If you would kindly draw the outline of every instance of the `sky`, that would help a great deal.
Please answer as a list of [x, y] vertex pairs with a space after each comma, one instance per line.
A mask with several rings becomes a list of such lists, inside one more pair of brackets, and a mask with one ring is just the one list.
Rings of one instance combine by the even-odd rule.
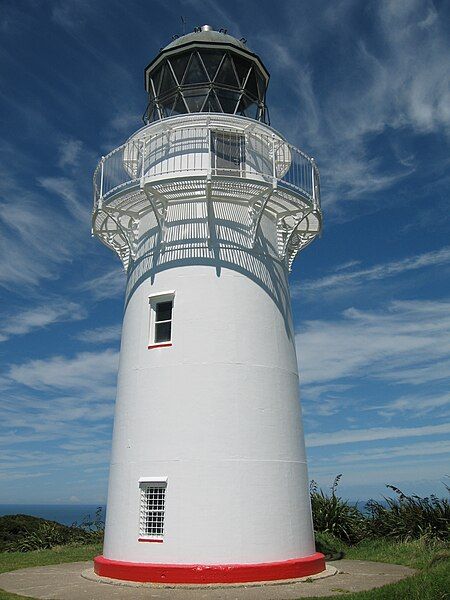
[[226, 29], [260, 56], [271, 74], [267, 100], [273, 127], [317, 161], [321, 174], [324, 227], [322, 236], [301, 253], [293, 265], [291, 287], [310, 477], [326, 489], [341, 472], [340, 492], [352, 501], [382, 497], [391, 483], [410, 493], [443, 495], [450, 472], [450, 221], [449, 214], [450, 152], [450, 3], [422, 0], [247, 1], [151, 0], [0, 0], [0, 131], [0, 309], [0, 503], [105, 503], [106, 496], [125, 279], [119, 259], [90, 234], [92, 175], [99, 158], [124, 142], [139, 127], [146, 104], [142, 70], [175, 35], [182, 33], [181, 16], [186, 20], [186, 33], [203, 24]]

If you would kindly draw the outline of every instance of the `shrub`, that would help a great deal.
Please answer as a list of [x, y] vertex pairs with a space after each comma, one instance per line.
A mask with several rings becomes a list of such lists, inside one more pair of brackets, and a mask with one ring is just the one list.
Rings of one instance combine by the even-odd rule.
[[103, 532], [98, 521], [86, 522], [83, 527], [79, 527], [75, 524], [70, 527], [53, 521], [27, 515], [9, 515], [0, 517], [0, 551], [17, 552], [27, 552], [33, 550], [49, 549], [56, 546], [76, 544], [78, 545], [96, 543], [102, 540]]
[[325, 555], [326, 560], [338, 560], [344, 556], [343, 545], [340, 541], [331, 534], [327, 532], [315, 532], [315, 543], [316, 551], [321, 553]]
[[316, 532], [332, 534], [336, 538], [344, 542], [352, 544], [359, 541], [363, 538], [365, 531], [365, 518], [355, 504], [351, 504], [337, 495], [337, 488], [342, 475], [338, 475], [335, 479], [331, 487], [331, 494], [326, 493], [320, 489], [315, 481], [311, 481], [310, 491], [314, 528]]
[[[423, 538], [431, 540], [448, 540], [450, 532], [450, 504], [447, 498], [441, 499], [434, 495], [427, 497], [421, 497], [417, 495], [407, 495], [393, 485], [387, 485], [397, 496], [393, 498], [385, 497], [383, 503], [371, 499], [365, 506], [368, 512], [367, 525], [371, 537], [385, 537], [401, 541], [409, 541], [414, 539]], [[448, 492], [450, 487], [445, 486]]]

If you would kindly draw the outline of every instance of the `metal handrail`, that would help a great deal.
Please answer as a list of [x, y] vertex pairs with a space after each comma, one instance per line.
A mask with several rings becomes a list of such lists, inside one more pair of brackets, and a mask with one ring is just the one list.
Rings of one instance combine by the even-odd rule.
[[[244, 132], [229, 128], [208, 125], [195, 127], [185, 127], [159, 132], [155, 135], [129, 141], [117, 148], [101, 159], [94, 173], [94, 209], [98, 208], [99, 202], [123, 188], [140, 182], [141, 178], [161, 178], [190, 173], [197, 174], [229, 176], [248, 179], [262, 179], [271, 183], [275, 182], [288, 190], [301, 194], [310, 200], [314, 209], [320, 209], [320, 196], [319, 173], [314, 160], [303, 152], [275, 135], [259, 133], [254, 131]], [[217, 166], [217, 160], [213, 166], [211, 146], [211, 137], [213, 135], [226, 135], [231, 141], [245, 135], [245, 144], [239, 144], [243, 149], [243, 156], [239, 156], [239, 166]]]

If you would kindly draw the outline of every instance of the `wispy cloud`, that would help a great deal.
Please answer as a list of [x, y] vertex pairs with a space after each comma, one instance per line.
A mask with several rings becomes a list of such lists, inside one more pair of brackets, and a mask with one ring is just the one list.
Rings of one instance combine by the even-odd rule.
[[102, 344], [106, 343], [115, 342], [119, 340], [121, 335], [121, 330], [122, 328], [120, 324], [114, 325], [102, 327], [98, 327], [93, 329], [82, 331], [76, 335], [76, 339], [84, 343], [93, 344]]
[[74, 181], [66, 177], [40, 177], [38, 180], [39, 184], [47, 191], [62, 199], [72, 216], [84, 223], [89, 223], [91, 209], [87, 202], [81, 202], [75, 186]]
[[59, 322], [76, 321], [86, 318], [87, 314], [84, 308], [76, 303], [68, 301], [54, 301], [42, 306], [38, 306], [34, 308], [8, 315], [5, 320], [5, 324], [0, 329], [0, 341], [6, 341], [10, 336], [20, 335], [24, 335], [38, 329], [44, 328]]
[[352, 384], [360, 377], [417, 385], [450, 377], [450, 302], [416, 301], [396, 301], [377, 311], [361, 311], [353, 308], [345, 310], [339, 319], [307, 321], [296, 338], [301, 381], [305, 386], [322, 384], [332, 381], [347, 383], [346, 378], [352, 378]]
[[445, 435], [450, 433], [450, 422], [444, 424], [423, 426], [419, 427], [393, 427], [362, 429], [358, 430], [352, 429], [308, 434], [306, 443], [309, 447], [337, 445], [372, 441], [376, 440], [393, 439], [439, 435]]
[[77, 167], [79, 164], [83, 146], [82, 142], [80, 140], [72, 139], [66, 139], [61, 142], [59, 149], [60, 152], [58, 162], [59, 167], [63, 169], [67, 167]]
[[105, 395], [105, 382], [108, 382], [106, 393], [108, 394], [114, 387], [118, 362], [118, 352], [107, 349], [101, 352], [86, 352], [78, 353], [72, 358], [57, 356], [46, 359], [32, 360], [21, 364], [11, 365], [5, 377], [12, 382], [23, 385], [36, 390], [45, 390], [49, 388], [68, 390], [72, 389], [79, 390], [91, 390], [101, 396]]
[[79, 287], [80, 291], [88, 291], [95, 299], [99, 301], [111, 298], [116, 298], [122, 296], [124, 292], [126, 283], [126, 277], [121, 266], [116, 266], [100, 276], [88, 280]]
[[356, 266], [360, 263], [354, 261], [338, 266], [333, 274], [314, 280], [306, 280], [301, 283], [297, 283], [291, 286], [291, 292], [293, 296], [312, 293], [319, 291], [324, 292], [330, 291], [334, 294], [345, 288], [345, 292], [352, 293], [353, 287], [367, 284], [369, 282], [398, 276], [407, 272], [434, 266], [450, 263], [450, 247], [445, 247], [439, 250], [432, 251], [406, 258], [375, 265], [366, 268], [350, 269], [354, 266]]
[[[283, 129], [297, 136], [306, 149], [314, 153], [321, 168], [325, 202], [328, 206], [348, 200], [360, 199], [389, 188], [416, 171], [416, 161], [410, 151], [405, 162], [403, 150], [393, 157], [374, 153], [370, 143], [379, 135], [407, 131], [418, 133], [450, 134], [450, 75], [445, 58], [450, 51], [450, 40], [435, 5], [431, 1], [415, 0], [401, 4], [393, 0], [370, 4], [372, 37], [355, 28], [355, 21], [367, 18], [367, 7], [351, 1], [329, 3], [319, 10], [303, 7], [303, 18], [299, 18], [299, 8], [296, 3], [290, 3], [285, 12], [281, 12], [285, 25], [280, 35], [264, 30], [257, 39], [276, 72], [282, 74], [287, 92], [301, 109], [297, 125], [293, 125], [288, 115], [280, 110], [274, 112]], [[351, 48], [352, 60], [342, 61], [339, 48]], [[317, 63], [319, 52], [322, 56], [322, 70], [311, 75], [311, 65]], [[323, 58], [325, 43], [333, 50]]]

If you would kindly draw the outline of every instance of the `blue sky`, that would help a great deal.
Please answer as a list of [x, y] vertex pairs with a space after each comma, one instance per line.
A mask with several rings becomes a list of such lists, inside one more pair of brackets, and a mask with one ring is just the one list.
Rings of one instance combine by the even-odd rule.
[[205, 22], [248, 40], [248, 46], [261, 56], [271, 74], [268, 98], [272, 124], [294, 144], [316, 158], [321, 174], [325, 226], [322, 236], [297, 257], [291, 278], [310, 476], [326, 487], [337, 473], [343, 473], [341, 492], [352, 500], [380, 496], [389, 482], [409, 492], [444, 494], [443, 482], [450, 473], [450, 236], [449, 202], [450, 78], [450, 4], [423, 0], [383, 1], [201, 1], [3, 0], [0, 6], [1, 47], [0, 276], [2, 317], [0, 328], [0, 503], [100, 503], [105, 501], [125, 277], [117, 258], [90, 235], [91, 179], [98, 158], [123, 142], [140, 124], [146, 103], [142, 70], [174, 34], [181, 33], [181, 15], [187, 20], [187, 32]]

